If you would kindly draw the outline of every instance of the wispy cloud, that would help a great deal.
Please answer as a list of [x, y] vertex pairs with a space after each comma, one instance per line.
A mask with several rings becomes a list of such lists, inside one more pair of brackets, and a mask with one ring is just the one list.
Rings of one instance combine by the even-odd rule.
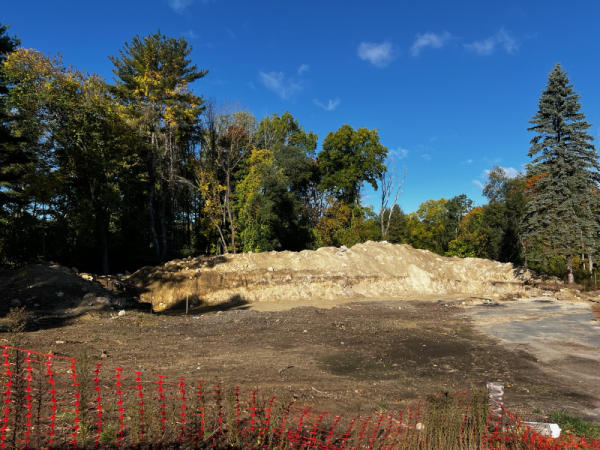
[[469, 165], [473, 163], [473, 159], [468, 159], [463, 161], [460, 163], [463, 165]]
[[301, 64], [297, 70], [297, 74], [300, 75], [301, 75], [306, 72], [310, 69], [310, 66], [307, 64]]
[[225, 27], [225, 31], [229, 38], [232, 40], [236, 39], [237, 37], [236, 33], [230, 28], [229, 27]]
[[472, 183], [480, 189], [483, 190], [484, 188], [484, 184], [480, 181], [476, 179], [475, 179], [471, 181], [473, 182]]
[[[498, 166], [499, 168], [503, 170], [505, 175], [509, 178], [513, 178], [517, 177], [520, 173], [520, 171], [512, 167], [504, 167]], [[488, 177], [491, 170], [487, 169], [483, 171], [486, 178]]]
[[195, 40], [199, 38], [198, 34], [192, 29], [190, 29], [184, 33], [184, 37], [185, 37], [191, 40]]
[[420, 54], [423, 49], [429, 48], [438, 49], [443, 47], [452, 37], [451, 33], [446, 31], [439, 33], [427, 32], [423, 34], [417, 34], [415, 40], [410, 49], [411, 55], [416, 57]]
[[281, 98], [285, 100], [289, 99], [296, 93], [302, 90], [302, 85], [298, 82], [285, 76], [284, 72], [263, 72], [259, 72], [259, 77], [264, 86], [269, 90], [277, 94]]
[[333, 111], [340, 105], [341, 101], [340, 99], [336, 97], [335, 99], [330, 99], [325, 103], [322, 102], [317, 99], [313, 99], [313, 103], [317, 106], [321, 108], [326, 111]]
[[464, 44], [465, 48], [479, 55], [485, 56], [493, 54], [497, 48], [502, 48], [507, 54], [515, 54], [519, 49], [520, 45], [516, 38], [509, 32], [503, 28], [495, 34], [486, 39], [466, 44]]
[[361, 42], [358, 47], [357, 52], [360, 59], [367, 61], [376, 66], [381, 68], [385, 67], [394, 59], [395, 53], [392, 44], [387, 41], [381, 43]]
[[399, 147], [395, 149], [390, 149], [388, 152], [389, 157], [390, 157], [397, 160], [401, 160], [407, 157], [410, 151], [402, 147]]
[[194, 0], [168, 0], [168, 4], [170, 8], [174, 10], [176, 13], [181, 14], [190, 6], [194, 3]]
[[432, 158], [430, 154], [428, 153], [423, 153], [419, 156], [422, 156], [420, 157], [426, 161], [431, 161]]

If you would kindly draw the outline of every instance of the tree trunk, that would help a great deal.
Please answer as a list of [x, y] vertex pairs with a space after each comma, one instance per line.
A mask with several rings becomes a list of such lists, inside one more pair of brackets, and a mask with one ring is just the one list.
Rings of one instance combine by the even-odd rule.
[[572, 257], [568, 255], [567, 260], [568, 280], [568, 284], [574, 284], [575, 281], [574, 278], [572, 263]]
[[593, 266], [593, 261], [591, 253], [589, 253], [588, 256], [588, 266], [589, 274], [591, 275], [593, 274], [593, 270], [594, 264]]
[[230, 224], [231, 234], [231, 243], [232, 253], [234, 254], [236, 253], [235, 240], [235, 226], [232, 213], [231, 206], [231, 182], [230, 180], [231, 176], [230, 171], [227, 171], [226, 178], [226, 196], [225, 200], [227, 213]]
[[167, 236], [166, 213], [166, 193], [163, 187], [161, 191], [159, 203], [159, 217], [161, 246], [160, 247], [160, 260], [165, 261], [167, 257]]
[[102, 271], [105, 276], [109, 273], [109, 262], [108, 241], [107, 230], [103, 229], [101, 232], [102, 259]]
[[156, 227], [156, 221], [154, 211], [154, 200], [155, 190], [154, 181], [151, 177], [148, 203], [149, 225], [152, 237], [152, 244], [155, 250], [156, 257], [158, 262], [160, 259], [160, 247], [157, 234]]

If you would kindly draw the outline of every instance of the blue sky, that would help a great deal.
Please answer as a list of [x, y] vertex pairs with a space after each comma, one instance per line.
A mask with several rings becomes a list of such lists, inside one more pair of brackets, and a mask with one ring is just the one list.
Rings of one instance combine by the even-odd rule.
[[[327, 133], [345, 124], [378, 129], [382, 143], [391, 151], [388, 165], [399, 179], [405, 167], [406, 179], [399, 202], [405, 211], [414, 211], [422, 201], [465, 193], [477, 203], [485, 203], [480, 191], [487, 171], [497, 164], [512, 172], [523, 169], [531, 135], [526, 130], [553, 64], [561, 61], [582, 99], [582, 108], [597, 138], [600, 122], [600, 40], [598, 22], [600, 3], [593, 0], [567, 2], [551, 0], [404, 1], [310, 0], [197, 0], [13, 1], [3, 0], [0, 21], [12, 25], [11, 32], [22, 39], [22, 45], [52, 55], [60, 53], [66, 63], [112, 80], [112, 66], [108, 58], [136, 34], [151, 34], [159, 29], [169, 36], [185, 36], [194, 47], [192, 58], [199, 68], [209, 69], [209, 74], [194, 85], [195, 92], [220, 104], [251, 110], [258, 117], [289, 110], [305, 128], [318, 133], [320, 144]], [[365, 188], [364, 202], [377, 205], [378, 195]]]

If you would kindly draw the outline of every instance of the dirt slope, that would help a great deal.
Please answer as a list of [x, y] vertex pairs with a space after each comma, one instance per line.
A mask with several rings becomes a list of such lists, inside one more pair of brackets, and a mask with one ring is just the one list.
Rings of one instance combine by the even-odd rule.
[[209, 258], [192, 258], [171, 261], [162, 266], [141, 269], [129, 277], [128, 281], [140, 291], [140, 300], [152, 304], [155, 311], [162, 311], [189, 301], [191, 305], [206, 305], [305, 300], [317, 300], [326, 306], [327, 301], [343, 298], [426, 298], [438, 296], [483, 296], [491, 298], [509, 295], [523, 296], [527, 288], [525, 282], [529, 275], [518, 275], [512, 265], [476, 258], [446, 258], [428, 251], [415, 249], [407, 245], [397, 245], [384, 242], [366, 242], [349, 248], [322, 248], [315, 251], [250, 253]]

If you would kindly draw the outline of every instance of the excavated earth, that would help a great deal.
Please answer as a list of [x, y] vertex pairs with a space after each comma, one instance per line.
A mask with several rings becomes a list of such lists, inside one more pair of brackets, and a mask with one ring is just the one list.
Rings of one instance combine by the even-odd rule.
[[[88, 361], [89, 366], [122, 367], [130, 373], [137, 370], [190, 379], [218, 380], [231, 388], [237, 384], [283, 400], [293, 398], [316, 409], [351, 415], [396, 408], [439, 391], [451, 391], [484, 387], [487, 381], [500, 381], [506, 385], [506, 405], [528, 419], [541, 420], [547, 413], [565, 409], [574, 414], [600, 424], [600, 306], [598, 296], [568, 288], [557, 282], [543, 282], [506, 264], [478, 259], [445, 258], [404, 245], [370, 242], [347, 249], [327, 248], [312, 252], [247, 254], [177, 260], [158, 267], [149, 267], [127, 276], [99, 277], [51, 264], [0, 271], [0, 342]], [[29, 312], [26, 332], [12, 333], [10, 307], [18, 305]]]
[[484, 296], [492, 299], [509, 296], [524, 296], [528, 290], [527, 282], [531, 279], [529, 273], [517, 274], [512, 265], [476, 258], [449, 258], [440, 256], [425, 250], [418, 250], [406, 245], [397, 245], [384, 242], [366, 242], [349, 248], [321, 248], [315, 251], [289, 252], [249, 253], [208, 258], [191, 258], [171, 261], [162, 266], [142, 268], [126, 280], [140, 291], [140, 300], [151, 304], [154, 311], [161, 312], [187, 303], [193, 306], [244, 303], [311, 302], [323, 306], [341, 299], [373, 298], [422, 299], [443, 296]]

